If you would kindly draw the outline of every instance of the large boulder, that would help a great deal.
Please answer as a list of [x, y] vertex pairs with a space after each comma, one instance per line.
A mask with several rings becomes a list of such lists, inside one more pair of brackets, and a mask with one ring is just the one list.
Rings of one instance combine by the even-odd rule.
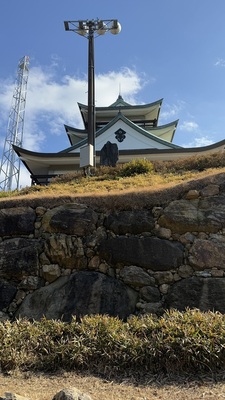
[[53, 264], [58, 264], [60, 267], [74, 269], [74, 268], [79, 269], [83, 269], [87, 267], [87, 259], [84, 254], [84, 250], [82, 240], [82, 238], [78, 237], [72, 237], [65, 234], [57, 234], [53, 234], [48, 237], [45, 242], [44, 248], [45, 254], [49, 260]]
[[137, 292], [129, 288], [124, 284], [113, 278], [97, 272], [83, 271], [61, 277], [51, 284], [42, 288], [27, 296], [17, 312], [16, 317], [24, 317], [39, 320], [44, 316], [48, 319], [61, 319], [65, 321], [70, 321], [73, 315], [79, 317], [89, 314], [107, 314], [111, 316], [117, 316], [123, 319], [134, 313], [137, 299]]
[[8, 279], [19, 280], [25, 276], [32, 275], [38, 275], [39, 261], [39, 254], [41, 250], [41, 243], [37, 240], [33, 239], [19, 238], [14, 238], [0, 242], [0, 277]]
[[124, 235], [128, 233], [136, 235], [145, 232], [151, 232], [154, 228], [155, 224], [154, 219], [151, 212], [146, 210], [135, 210], [133, 211], [122, 211], [109, 214], [105, 219], [104, 224], [106, 228], [112, 231], [116, 234], [120, 235]]
[[219, 196], [211, 197], [200, 200], [191, 201], [183, 199], [181, 200], [176, 200], [170, 203], [164, 210], [159, 219], [159, 224], [169, 229], [173, 232], [181, 233], [190, 232], [209, 232], [214, 233], [225, 226], [225, 196]]
[[221, 193], [220, 195], [214, 196], [206, 197], [200, 200], [199, 207], [204, 213], [206, 220], [211, 223], [213, 227], [216, 231], [225, 227], [225, 193]]
[[34, 233], [34, 224], [36, 217], [35, 211], [30, 207], [16, 207], [14, 208], [0, 209], [0, 236], [11, 236], [28, 235]]
[[67, 204], [52, 209], [46, 212], [42, 220], [42, 227], [43, 231], [51, 233], [64, 233], [68, 235], [86, 236], [92, 232], [96, 229], [96, 224], [98, 219], [98, 215], [92, 210], [86, 206], [81, 204], [71, 203], [72, 204]]
[[183, 311], [187, 308], [197, 308], [203, 311], [218, 311], [224, 314], [225, 312], [225, 278], [213, 278], [193, 277], [189, 277], [191, 278], [184, 279], [174, 284], [170, 289], [165, 299], [165, 309], [174, 308]]
[[223, 236], [216, 235], [216, 237], [212, 237], [208, 240], [200, 239], [196, 239], [193, 244], [190, 250], [189, 257], [189, 262], [195, 270], [202, 270], [215, 268], [225, 270], [225, 255], [224, 251], [225, 245], [225, 237]]
[[114, 267], [118, 264], [127, 265], [133, 265], [147, 269], [151, 269], [156, 271], [173, 269], [179, 267], [183, 262], [183, 246], [179, 243], [153, 237], [129, 237], [121, 236], [119, 237], [113, 238], [103, 241], [99, 247], [99, 254], [101, 258], [105, 260]]

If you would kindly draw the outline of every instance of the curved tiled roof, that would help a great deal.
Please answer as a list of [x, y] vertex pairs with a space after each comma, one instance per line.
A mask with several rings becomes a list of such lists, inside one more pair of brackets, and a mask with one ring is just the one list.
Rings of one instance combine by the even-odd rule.
[[[169, 124], [164, 125], [159, 127], [153, 127], [148, 131], [140, 127], [131, 121], [127, 118], [119, 111], [116, 116], [106, 125], [100, 129], [96, 133], [96, 138], [100, 136], [112, 126], [119, 120], [124, 122], [133, 129], [149, 139], [153, 139], [157, 143], [164, 144], [170, 148], [175, 148], [180, 147], [160, 137], [160, 132], [167, 131], [171, 131], [171, 136], [173, 136], [178, 122], [177, 120]], [[83, 129], [83, 136], [86, 135], [86, 136], [78, 142], [77, 140], [72, 146], [62, 151], [64, 152], [72, 151], [86, 144], [87, 142], [87, 131]], [[66, 125], [67, 135], [69, 131], [74, 132], [74, 135], [80, 134], [81, 130], [75, 130], [77, 129], [67, 126]], [[72, 142], [71, 137], [69, 142]]]
[[[140, 105], [131, 105], [123, 101], [124, 102], [117, 101], [110, 106], [106, 107], [95, 107], [96, 119], [97, 122], [102, 119], [108, 122], [117, 114], [118, 110], [123, 112], [124, 115], [128, 117], [129, 115], [134, 121], [134, 118], [145, 119], [150, 119], [158, 121], [160, 110], [163, 100], [164, 99], [160, 99], [156, 101], [151, 103]], [[78, 105], [83, 121], [85, 127], [87, 127], [88, 115], [88, 106], [78, 102]]]

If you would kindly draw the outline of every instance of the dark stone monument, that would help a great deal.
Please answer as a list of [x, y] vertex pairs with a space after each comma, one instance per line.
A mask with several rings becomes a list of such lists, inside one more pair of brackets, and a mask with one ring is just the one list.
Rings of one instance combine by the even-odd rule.
[[116, 143], [111, 143], [109, 140], [102, 148], [100, 152], [100, 165], [105, 166], [110, 166], [115, 167], [118, 160], [118, 147]]

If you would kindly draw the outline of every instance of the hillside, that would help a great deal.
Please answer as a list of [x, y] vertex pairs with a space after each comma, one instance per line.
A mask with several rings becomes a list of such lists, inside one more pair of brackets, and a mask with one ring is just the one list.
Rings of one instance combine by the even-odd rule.
[[134, 209], [142, 209], [159, 204], [165, 204], [173, 199], [179, 199], [188, 190], [195, 189], [199, 190], [208, 183], [216, 183], [225, 173], [225, 159], [223, 154], [220, 155], [183, 160], [174, 162], [163, 162], [156, 164], [143, 160], [132, 162], [125, 165], [114, 168], [100, 168], [93, 171], [93, 175], [84, 177], [80, 171], [57, 178], [48, 186], [36, 186], [26, 187], [19, 191], [7, 192], [0, 192], [0, 208], [16, 207], [29, 205], [35, 207], [44, 203], [45, 207], [51, 207], [60, 204], [74, 202], [83, 203], [90, 205], [94, 208], [116, 210], [125, 209], [129, 210]]

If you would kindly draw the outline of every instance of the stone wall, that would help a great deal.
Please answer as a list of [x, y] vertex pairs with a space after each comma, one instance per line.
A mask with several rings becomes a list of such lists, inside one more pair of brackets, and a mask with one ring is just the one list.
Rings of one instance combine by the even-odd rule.
[[125, 318], [131, 314], [150, 313], [160, 314], [165, 308], [176, 308], [183, 311], [186, 307], [196, 307], [202, 310], [216, 310], [225, 313], [225, 186], [221, 178], [219, 183], [207, 184], [199, 190], [193, 188], [183, 193], [181, 198], [141, 209], [128, 210], [127, 206], [117, 211], [97, 210], [86, 204], [74, 203], [63, 204], [51, 207], [37, 206], [24, 206], [0, 209], [0, 319], [23, 317], [39, 319], [44, 315], [48, 318], [70, 320], [72, 315], [79, 317], [86, 314], [104, 313]]

